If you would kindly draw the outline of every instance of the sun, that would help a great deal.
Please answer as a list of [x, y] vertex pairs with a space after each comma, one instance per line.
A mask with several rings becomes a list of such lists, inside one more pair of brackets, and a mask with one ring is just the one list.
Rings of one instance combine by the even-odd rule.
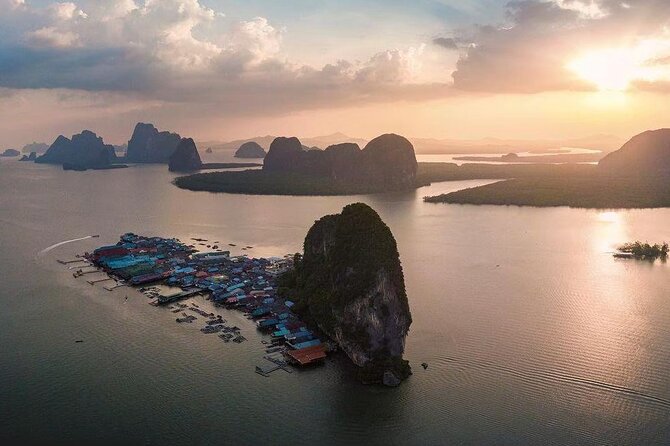
[[567, 68], [585, 81], [592, 84], [602, 91], [609, 91], [622, 92], [628, 90], [635, 81], [654, 81], [670, 79], [670, 39], [648, 39], [638, 42], [633, 46], [598, 49], [584, 53], [567, 64]]
[[633, 50], [624, 48], [600, 50], [588, 53], [574, 60], [568, 64], [568, 68], [584, 80], [595, 85], [600, 91], [624, 91], [628, 89], [633, 81], [644, 77], [642, 61], [640, 61], [638, 56]]

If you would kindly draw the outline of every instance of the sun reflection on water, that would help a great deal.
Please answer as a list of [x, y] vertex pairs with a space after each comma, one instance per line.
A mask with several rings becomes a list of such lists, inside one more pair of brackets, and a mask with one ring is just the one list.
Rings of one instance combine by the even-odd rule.
[[597, 220], [602, 224], [598, 226], [598, 230], [594, 232], [594, 247], [600, 251], [610, 251], [615, 250], [618, 246], [627, 241], [628, 230], [624, 216], [621, 211], [602, 211], [597, 214]]

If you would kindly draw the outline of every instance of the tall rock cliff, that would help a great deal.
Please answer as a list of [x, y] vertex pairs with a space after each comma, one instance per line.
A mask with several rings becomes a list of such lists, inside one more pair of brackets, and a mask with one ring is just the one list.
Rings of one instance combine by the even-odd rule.
[[280, 172], [305, 175], [328, 179], [349, 185], [361, 185], [364, 190], [382, 191], [406, 190], [416, 187], [417, 162], [412, 144], [404, 137], [393, 134], [386, 134], [371, 140], [362, 151], [357, 144], [351, 143], [338, 144], [330, 146], [324, 150], [305, 150], [297, 138], [276, 138], [272, 143], [264, 162], [263, 170], [269, 172]]
[[329, 165], [329, 176], [336, 181], [349, 182], [358, 182], [363, 180], [360, 167], [358, 164], [361, 158], [361, 150], [357, 143], [342, 143], [329, 146], [325, 149], [324, 154], [328, 161]]
[[81, 168], [95, 168], [106, 167], [117, 160], [114, 151], [113, 146], [104, 144], [103, 139], [87, 129], [78, 134], [74, 135], [69, 139], [60, 135], [43, 155], [36, 158], [35, 162], [39, 163], [54, 164], [64, 164]]
[[347, 205], [340, 214], [326, 216], [317, 221], [308, 232], [304, 242], [304, 256], [296, 256], [296, 268], [281, 279], [283, 290], [297, 302], [296, 309], [334, 340], [355, 364], [360, 367], [359, 376], [364, 382], [396, 385], [411, 374], [408, 362], [402, 359], [406, 337], [411, 323], [411, 316], [405, 289], [403, 273], [395, 240], [390, 230], [373, 209], [362, 203]]
[[181, 140], [181, 135], [165, 131], [161, 132], [152, 124], [148, 123], [138, 123], [135, 128], [129, 141], [126, 156], [126, 161], [134, 163], [168, 163], [171, 156], [175, 151]]
[[418, 166], [413, 145], [404, 137], [394, 134], [384, 134], [370, 141], [362, 151], [363, 161], [366, 171], [365, 175], [369, 180], [389, 189], [406, 189], [415, 187], [416, 177]]
[[203, 165], [193, 138], [182, 138], [174, 153], [171, 156], [169, 160], [169, 171], [176, 172], [185, 172], [199, 170]]
[[302, 146], [297, 137], [277, 137], [272, 142], [263, 164], [263, 170], [270, 172], [289, 172], [298, 168], [297, 165], [301, 164], [303, 152]]

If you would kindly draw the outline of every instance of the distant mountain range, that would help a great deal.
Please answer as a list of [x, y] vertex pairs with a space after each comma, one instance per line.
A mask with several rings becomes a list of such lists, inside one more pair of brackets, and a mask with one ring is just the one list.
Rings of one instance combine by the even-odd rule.
[[[600, 150], [604, 152], [608, 152], [618, 149], [626, 140], [612, 135], [594, 135], [588, 137], [559, 140], [525, 140], [486, 138], [469, 140], [422, 138], [408, 138], [414, 146], [417, 154], [496, 154], [514, 152], [542, 152], [551, 153], [566, 147]], [[368, 143], [366, 139], [354, 137], [339, 132], [328, 135], [300, 139], [303, 145], [324, 149], [331, 145], [342, 143], [355, 143], [362, 147]], [[206, 141], [197, 143], [202, 147], [210, 147], [214, 150], [236, 150], [244, 143], [254, 141], [267, 150], [272, 142], [276, 137], [272, 135], [262, 136], [225, 142], [215, 141]]]

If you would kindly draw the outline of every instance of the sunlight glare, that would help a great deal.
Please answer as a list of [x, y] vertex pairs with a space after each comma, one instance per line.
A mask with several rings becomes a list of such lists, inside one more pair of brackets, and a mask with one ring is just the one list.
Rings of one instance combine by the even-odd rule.
[[584, 80], [594, 85], [601, 91], [616, 91], [620, 92], [628, 90], [632, 83], [636, 81], [651, 81], [666, 80], [670, 78], [670, 70], [667, 63], [660, 62], [668, 55], [670, 48], [668, 40], [650, 40], [640, 42], [634, 47], [611, 48], [595, 50], [585, 53], [568, 63], [567, 68]]
[[620, 222], [620, 216], [617, 212], [609, 211], [605, 211], [598, 214], [598, 220], [602, 222], [612, 223], [616, 223]]
[[633, 53], [630, 49], [609, 49], [587, 54], [571, 62], [568, 66], [571, 70], [585, 80], [596, 85], [600, 90], [613, 91], [623, 91], [627, 89], [632, 81], [640, 76], [640, 66]]

